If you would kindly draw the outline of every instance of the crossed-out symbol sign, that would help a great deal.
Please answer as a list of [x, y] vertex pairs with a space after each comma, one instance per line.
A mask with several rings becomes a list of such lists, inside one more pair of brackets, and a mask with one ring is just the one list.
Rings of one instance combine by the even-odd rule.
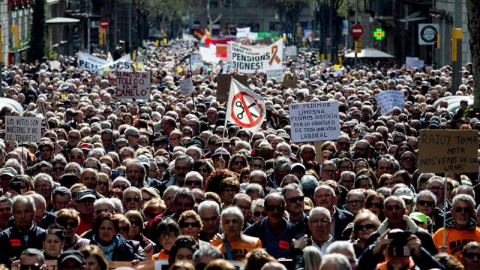
[[246, 128], [250, 128], [255, 126], [259, 124], [263, 117], [264, 108], [256, 98], [245, 92], [240, 92], [235, 95], [232, 100], [232, 105], [231, 116], [235, 123], [242, 127]]

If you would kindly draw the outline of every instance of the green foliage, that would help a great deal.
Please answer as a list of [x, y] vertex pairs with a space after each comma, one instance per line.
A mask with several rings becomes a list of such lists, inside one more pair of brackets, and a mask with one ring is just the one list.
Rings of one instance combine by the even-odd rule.
[[32, 63], [36, 60], [41, 60], [46, 54], [46, 49], [47, 39], [46, 41], [47, 34], [46, 17], [45, 12], [45, 8], [46, 0], [37, 0], [32, 2], [33, 7], [31, 33], [30, 47], [27, 53], [27, 57], [28, 61]]

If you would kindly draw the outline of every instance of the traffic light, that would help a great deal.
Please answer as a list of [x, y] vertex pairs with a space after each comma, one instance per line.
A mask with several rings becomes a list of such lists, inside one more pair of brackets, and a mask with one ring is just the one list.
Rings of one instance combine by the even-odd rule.
[[434, 44], [434, 48], [439, 49], [441, 48], [441, 39], [440, 34], [436, 34], [435, 37]]
[[105, 46], [106, 44], [106, 32], [105, 28], [100, 27], [98, 28], [99, 30], [99, 45], [101, 46]]
[[460, 28], [453, 28], [452, 31], [452, 62], [456, 62], [457, 60], [457, 41], [462, 39], [463, 35], [463, 30]]

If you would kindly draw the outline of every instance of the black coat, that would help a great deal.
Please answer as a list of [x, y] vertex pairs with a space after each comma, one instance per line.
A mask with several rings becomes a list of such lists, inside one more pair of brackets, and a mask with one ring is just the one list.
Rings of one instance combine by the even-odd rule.
[[[145, 260], [145, 255], [143, 249], [140, 249], [140, 245], [138, 241], [132, 242], [134, 241], [127, 240], [121, 235], [117, 234], [116, 236], [118, 240], [117, 244], [114, 248], [112, 257], [112, 261], [131, 261], [136, 259], [143, 261]], [[95, 245], [99, 245], [96, 241], [92, 239], [90, 244]]]
[[[5, 264], [9, 269], [13, 260], [17, 260], [23, 251], [28, 248], [35, 248], [41, 250], [43, 249], [43, 243], [42, 241], [45, 237], [46, 231], [35, 224], [33, 224], [32, 228], [25, 234], [21, 233], [16, 226], [11, 227], [5, 230], [0, 233], [0, 264]], [[24, 235], [27, 235], [27, 242], [25, 239]]]
[[345, 239], [342, 237], [342, 233], [349, 223], [353, 222], [354, 218], [353, 214], [345, 210], [343, 210], [335, 206], [334, 205], [335, 209], [334, 217], [335, 223], [335, 235], [334, 240], [344, 240], [348, 240], [348, 237]]

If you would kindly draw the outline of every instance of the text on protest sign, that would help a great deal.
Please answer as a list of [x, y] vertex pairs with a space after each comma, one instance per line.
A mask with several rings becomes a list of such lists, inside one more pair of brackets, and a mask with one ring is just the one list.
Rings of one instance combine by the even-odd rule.
[[292, 138], [292, 142], [305, 142], [325, 140], [336, 140], [340, 134], [338, 101], [329, 101], [325, 102], [296, 103], [289, 105], [291, 129]]
[[79, 68], [92, 72], [96, 72], [102, 70], [107, 69], [110, 71], [115, 71], [116, 68], [126, 70], [131, 70], [131, 56], [130, 54], [122, 56], [121, 58], [116, 61], [112, 62], [83, 52], [79, 52], [79, 58], [78, 62], [79, 64]]
[[417, 163], [420, 172], [425, 173], [461, 173], [478, 172], [477, 150], [478, 148], [478, 134], [476, 130], [421, 130], [419, 138], [419, 153]]
[[267, 76], [267, 80], [272, 80], [274, 78], [276, 79], [277, 83], [282, 83], [283, 81], [284, 74], [283, 69], [276, 69], [274, 70], [267, 70], [266, 72]]
[[283, 44], [283, 40], [279, 39], [278, 41], [269, 46], [262, 47], [248, 46], [243, 45], [239, 43], [231, 42], [231, 46], [232, 68], [238, 68], [238, 72], [253, 73], [256, 69], [260, 72], [264, 72], [271, 69], [282, 69]]
[[392, 90], [388, 90], [375, 95], [374, 97], [377, 102], [377, 104], [381, 109], [381, 115], [386, 115], [391, 112], [392, 112], [395, 107], [397, 107], [401, 109], [404, 107], [405, 102], [403, 94], [401, 91]]
[[192, 79], [191, 77], [184, 79], [179, 82], [181, 93], [183, 95], [188, 95], [194, 92], [193, 84]]
[[119, 98], [124, 99], [149, 99], [150, 95], [150, 88], [151, 84], [150, 79], [150, 72], [138, 72], [122, 71], [118, 71], [116, 79], [116, 94]]
[[27, 117], [9, 116], [5, 116], [5, 139], [20, 142], [41, 142], [41, 134], [42, 118], [36, 117]]

